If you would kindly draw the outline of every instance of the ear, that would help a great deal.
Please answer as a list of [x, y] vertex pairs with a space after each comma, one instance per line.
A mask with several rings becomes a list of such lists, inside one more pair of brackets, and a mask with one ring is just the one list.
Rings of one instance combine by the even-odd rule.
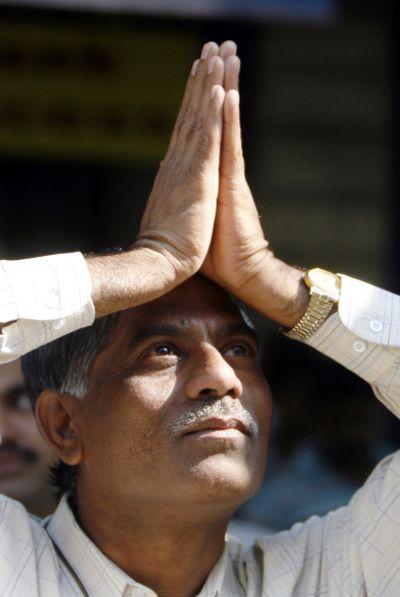
[[80, 437], [80, 431], [78, 423], [81, 407], [80, 400], [73, 396], [60, 394], [52, 390], [45, 390], [37, 399], [35, 411], [36, 420], [41, 433], [55, 454], [65, 463], [71, 466], [80, 464], [82, 458], [82, 443]]

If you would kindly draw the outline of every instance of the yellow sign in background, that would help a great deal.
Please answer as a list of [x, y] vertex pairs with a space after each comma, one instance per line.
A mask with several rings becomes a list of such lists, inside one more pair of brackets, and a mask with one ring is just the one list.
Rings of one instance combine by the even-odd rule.
[[152, 162], [163, 155], [180, 100], [192, 56], [196, 48], [196, 40], [190, 34], [116, 26], [112, 27], [99, 24], [60, 23], [10, 23], [0, 25], [0, 152], [48, 157]]

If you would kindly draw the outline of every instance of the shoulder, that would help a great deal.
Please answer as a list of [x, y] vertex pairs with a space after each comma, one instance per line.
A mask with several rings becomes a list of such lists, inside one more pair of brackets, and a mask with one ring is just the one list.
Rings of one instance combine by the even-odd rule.
[[[354, 495], [348, 505], [321, 517], [314, 516], [302, 523], [298, 523], [286, 531], [257, 538], [243, 557], [242, 562], [248, 577], [250, 571], [253, 576], [257, 576], [259, 585], [265, 592], [282, 596], [292, 595], [295, 590], [321, 594], [329, 591], [335, 587], [331, 594], [352, 594], [354, 588], [368, 587], [368, 594], [379, 594], [379, 583], [400, 561], [400, 543], [396, 540], [400, 521], [400, 450], [381, 460], [365, 483]], [[400, 594], [400, 579], [396, 578], [390, 592], [384, 594]]]
[[[54, 579], [57, 575], [57, 565], [50, 539], [41, 524], [40, 520], [30, 515], [22, 504], [1, 494], [0, 496], [0, 595], [4, 596], [19, 595], [29, 596], [38, 595], [45, 579], [47, 584], [52, 580], [52, 588], [56, 587]], [[58, 595], [58, 590], [50, 594]]]
[[24, 518], [34, 518], [29, 514], [24, 506], [19, 502], [0, 493], [0, 525], [6, 524], [9, 520], [10, 516], [14, 517], [15, 516], [20, 520]]
[[20, 543], [28, 543], [35, 542], [36, 537], [48, 535], [43, 527], [41, 519], [35, 516], [31, 515], [21, 503], [4, 495], [0, 494], [0, 546], [11, 541], [15, 544]]

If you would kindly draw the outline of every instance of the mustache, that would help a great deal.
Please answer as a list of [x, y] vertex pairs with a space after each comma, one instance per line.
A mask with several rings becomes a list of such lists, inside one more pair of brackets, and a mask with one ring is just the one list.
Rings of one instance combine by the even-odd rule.
[[23, 446], [11, 441], [5, 440], [0, 444], [0, 455], [4, 453], [20, 456], [25, 462], [32, 463], [38, 460], [38, 455], [35, 451], [30, 448]]
[[230, 418], [237, 418], [244, 422], [252, 435], [258, 435], [260, 430], [257, 422], [252, 414], [236, 399], [225, 397], [221, 399], [217, 396], [206, 401], [194, 403], [194, 407], [176, 418], [168, 427], [169, 431], [174, 434], [182, 432], [190, 425], [204, 419], [215, 417]]

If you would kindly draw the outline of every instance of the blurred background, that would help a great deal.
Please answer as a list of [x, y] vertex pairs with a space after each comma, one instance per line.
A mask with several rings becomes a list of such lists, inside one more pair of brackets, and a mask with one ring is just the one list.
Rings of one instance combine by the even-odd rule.
[[[134, 240], [141, 214], [176, 115], [190, 66], [205, 41], [233, 39], [238, 43], [242, 66], [241, 82], [244, 140], [248, 177], [275, 253], [288, 262], [307, 267], [318, 265], [375, 283], [394, 291], [400, 291], [400, 218], [398, 162], [400, 143], [399, 115], [400, 84], [399, 15], [395, 3], [379, 0], [87, 0], [18, 0], [0, 3], [0, 129], [1, 257], [12, 259], [66, 251], [92, 251], [126, 244]], [[238, 520], [249, 527], [284, 528], [315, 513], [320, 514], [345, 503], [379, 459], [400, 445], [399, 425], [372, 396], [370, 387], [308, 348], [283, 338], [275, 327], [257, 318], [263, 338], [264, 366], [276, 399], [273, 435], [266, 478], [260, 494], [239, 510]]]

